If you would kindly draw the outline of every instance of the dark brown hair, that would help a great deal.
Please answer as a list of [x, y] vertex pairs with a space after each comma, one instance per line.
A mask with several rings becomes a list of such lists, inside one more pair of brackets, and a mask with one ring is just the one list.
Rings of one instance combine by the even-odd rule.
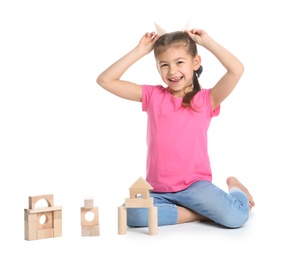
[[[174, 46], [179, 47], [183, 47], [186, 51], [188, 53], [193, 57], [195, 57], [198, 53], [196, 44], [189, 36], [186, 32], [181, 31], [177, 31], [175, 32], [167, 33], [160, 36], [158, 40], [155, 42], [154, 47], [154, 54], [156, 58], [160, 53], [161, 53], [168, 49], [170, 47]], [[192, 85], [193, 87], [192, 91], [186, 93], [184, 97], [183, 96], [183, 101], [182, 103], [184, 107], [190, 107], [194, 110], [195, 110], [191, 105], [191, 101], [197, 92], [199, 92], [201, 89], [198, 79], [202, 71], [202, 66], [200, 66], [198, 70], [193, 74], [193, 81]]]

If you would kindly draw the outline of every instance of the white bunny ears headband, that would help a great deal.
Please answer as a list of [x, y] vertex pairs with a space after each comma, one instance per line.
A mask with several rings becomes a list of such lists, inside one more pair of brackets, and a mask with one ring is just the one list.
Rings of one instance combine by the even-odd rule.
[[[154, 22], [157, 34], [161, 36], [162, 35], [167, 33], [167, 31], [165, 30], [157, 24], [155, 23]], [[183, 28], [183, 32], [185, 30], [189, 30], [190, 21], [189, 20]]]

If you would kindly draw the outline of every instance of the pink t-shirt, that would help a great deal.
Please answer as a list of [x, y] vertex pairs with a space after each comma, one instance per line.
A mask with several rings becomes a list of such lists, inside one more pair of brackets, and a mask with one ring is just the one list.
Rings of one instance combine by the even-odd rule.
[[155, 192], [174, 192], [182, 190], [186, 188], [194, 182], [200, 180], [212, 181], [212, 175], [208, 153], [207, 132], [212, 117], [218, 115], [220, 111], [220, 106], [213, 111], [211, 106], [210, 97], [210, 89], [202, 89], [194, 97], [193, 103], [198, 111], [193, 111], [189, 108], [182, 107], [182, 98], [174, 97], [170, 92], [168, 88], [161, 86], [142, 85], [142, 110], [147, 112], [148, 117], [147, 134], [147, 143], [148, 147], [147, 156], [147, 168], [146, 179], [150, 184]]

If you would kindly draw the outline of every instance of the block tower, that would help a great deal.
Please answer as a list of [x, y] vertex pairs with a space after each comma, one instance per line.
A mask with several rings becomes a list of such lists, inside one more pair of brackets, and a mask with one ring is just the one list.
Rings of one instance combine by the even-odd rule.
[[[62, 207], [58, 206], [54, 206], [53, 195], [51, 194], [47, 194], [49, 195], [31, 196], [29, 198], [29, 208], [24, 210], [24, 218], [25, 236], [25, 240], [31, 241], [32, 240], [44, 239], [49, 238], [58, 237], [62, 236]], [[35, 207], [36, 203], [43, 198], [47, 203], [48, 207]]]
[[[85, 199], [84, 200], [84, 207], [81, 207], [81, 222], [82, 232], [82, 236], [100, 236], [99, 219], [98, 207], [94, 207], [94, 203], [92, 198], [87, 198]], [[91, 214], [92, 218], [89, 218]]]
[[125, 205], [118, 207], [118, 234], [126, 234], [127, 230], [127, 208], [148, 208], [148, 231], [149, 235], [158, 235], [158, 214], [157, 207], [153, 205], [153, 198], [150, 198], [150, 194], [149, 190], [153, 190], [153, 187], [141, 177], [129, 188], [130, 193], [130, 197], [125, 199]]

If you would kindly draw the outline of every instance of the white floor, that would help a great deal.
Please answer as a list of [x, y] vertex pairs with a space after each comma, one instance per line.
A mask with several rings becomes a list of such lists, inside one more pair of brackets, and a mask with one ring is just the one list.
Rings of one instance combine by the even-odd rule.
[[30, 241], [24, 240], [24, 228], [21, 216], [22, 210], [17, 210], [18, 217], [11, 216], [10, 221], [16, 220], [15, 225], [8, 225], [5, 221], [2, 230], [2, 244], [0, 254], [0, 259], [16, 259], [20, 256], [24, 259], [36, 260], [67, 259], [119, 259], [197, 259], [236, 259], [273, 259], [286, 260], [290, 258], [289, 245], [289, 226], [285, 219], [286, 215], [275, 219], [271, 217], [271, 213], [263, 209], [263, 205], [257, 206], [252, 212], [248, 223], [240, 229], [225, 229], [209, 223], [192, 223], [170, 226], [158, 227], [158, 236], [149, 236], [147, 228], [127, 229], [127, 235], [117, 235], [117, 210], [109, 206], [100, 209], [100, 236], [94, 237], [82, 237], [79, 219], [79, 209], [70, 210], [69, 206], [63, 208], [63, 233], [62, 237]]

